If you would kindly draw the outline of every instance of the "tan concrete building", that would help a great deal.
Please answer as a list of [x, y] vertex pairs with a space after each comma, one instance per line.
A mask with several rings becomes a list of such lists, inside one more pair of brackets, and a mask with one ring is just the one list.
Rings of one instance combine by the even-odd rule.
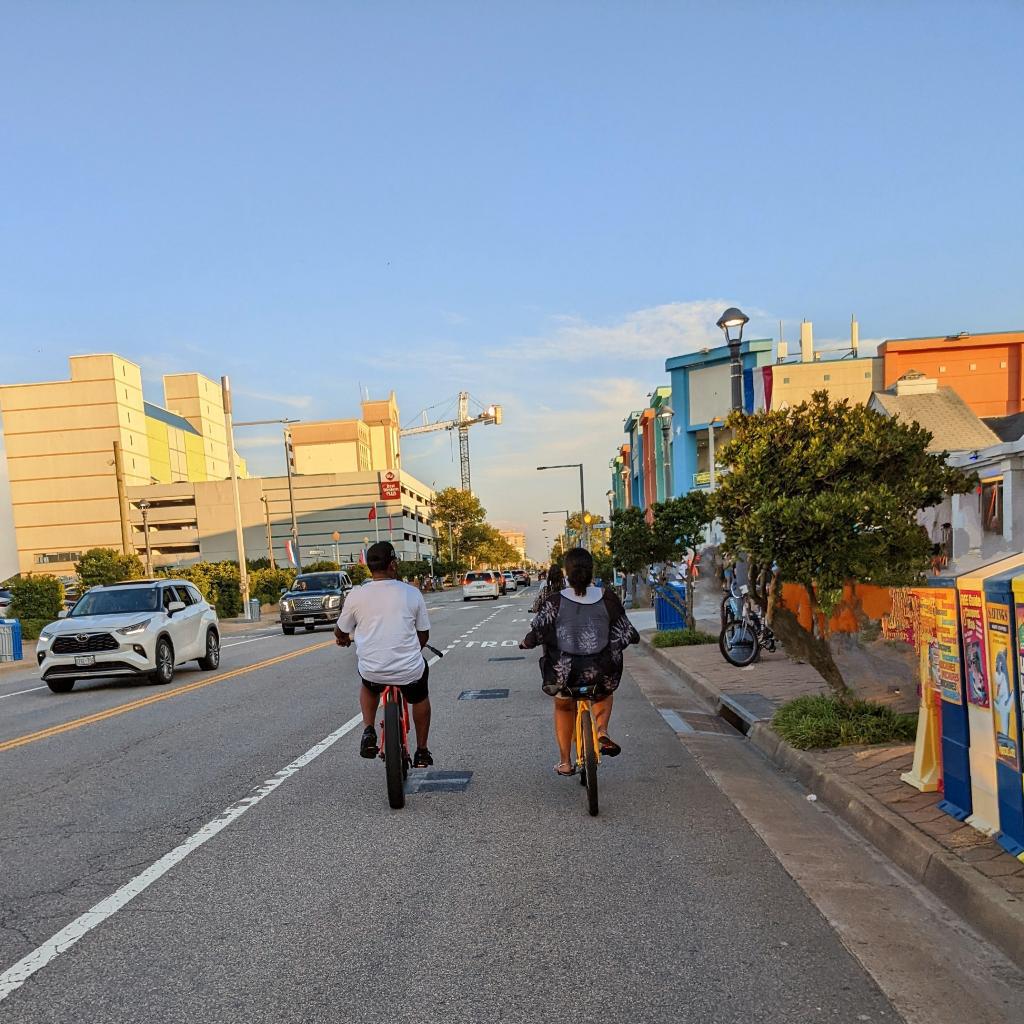
[[400, 431], [399, 412], [394, 392], [385, 400], [375, 401], [369, 400], [362, 402], [362, 418], [355, 419], [294, 423], [289, 427], [294, 451], [295, 471], [301, 474], [313, 474], [396, 470], [400, 468]]
[[[220, 385], [197, 373], [164, 377], [164, 407], [145, 401], [140, 366], [113, 353], [70, 357], [69, 380], [0, 386], [0, 406], [19, 571], [71, 576], [80, 553], [93, 547], [121, 547], [121, 529], [113, 451], [114, 441], [121, 443], [126, 486], [133, 488], [174, 481], [219, 479], [227, 476], [227, 446]], [[239, 475], [246, 475], [245, 461], [239, 459]]]
[[[293, 475], [294, 508], [299, 532], [300, 557], [304, 564], [323, 559], [356, 562], [366, 542], [390, 539], [403, 560], [425, 559], [436, 554], [436, 534], [427, 521], [434, 491], [408, 474], [399, 471], [400, 498], [389, 501], [381, 500], [381, 472]], [[131, 487], [133, 538], [138, 551], [146, 550], [142, 519], [134, 503], [143, 498], [150, 502], [148, 513], [150, 548], [154, 566], [179, 566], [198, 561], [236, 560], [237, 554], [231, 481], [206, 481]], [[268, 527], [275, 564], [287, 565], [286, 543], [291, 537], [291, 512], [287, 476], [240, 480], [241, 510], [247, 559], [269, 557]], [[376, 504], [377, 520], [368, 518]]]
[[526, 535], [524, 531], [504, 530], [499, 530], [499, 535], [517, 551], [521, 563], [525, 564], [526, 558]]

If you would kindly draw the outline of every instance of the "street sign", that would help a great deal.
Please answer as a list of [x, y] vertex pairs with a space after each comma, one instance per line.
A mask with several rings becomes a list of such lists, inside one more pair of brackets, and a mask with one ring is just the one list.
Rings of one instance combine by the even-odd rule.
[[389, 470], [379, 475], [380, 500], [384, 501], [401, 500], [401, 481], [397, 474], [393, 471]]

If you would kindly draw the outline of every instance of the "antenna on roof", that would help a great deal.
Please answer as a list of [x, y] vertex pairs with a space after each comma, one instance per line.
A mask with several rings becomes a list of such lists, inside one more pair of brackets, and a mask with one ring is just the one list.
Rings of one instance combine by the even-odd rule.
[[777, 351], [777, 361], [781, 364], [788, 356], [788, 344], [784, 338], [784, 328], [783, 321], [779, 320], [779, 339]]

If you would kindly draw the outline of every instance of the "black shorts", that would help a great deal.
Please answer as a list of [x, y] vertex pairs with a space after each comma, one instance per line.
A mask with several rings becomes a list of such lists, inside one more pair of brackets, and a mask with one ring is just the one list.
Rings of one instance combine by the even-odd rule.
[[[403, 685], [400, 687], [407, 702], [411, 705], [418, 704], [429, 697], [428, 686], [429, 666], [424, 663], [424, 671], [420, 679], [412, 683]], [[378, 695], [382, 693], [389, 684], [376, 683], [362, 679], [362, 685]]]

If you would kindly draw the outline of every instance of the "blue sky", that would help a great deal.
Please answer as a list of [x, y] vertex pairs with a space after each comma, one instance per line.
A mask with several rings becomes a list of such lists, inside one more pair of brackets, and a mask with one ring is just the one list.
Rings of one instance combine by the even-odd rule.
[[[361, 384], [377, 395], [396, 390], [405, 420], [467, 388], [480, 400], [505, 404], [506, 424], [473, 432], [474, 485], [494, 519], [539, 534], [539, 510], [574, 502], [573, 477], [535, 474], [538, 461], [586, 461], [590, 506], [604, 508], [608, 458], [621, 436], [621, 419], [665, 378], [663, 358], [709, 343], [722, 304], [737, 302], [754, 314], [754, 336], [775, 336], [780, 318], [793, 339], [801, 316], [814, 320], [817, 339], [842, 338], [855, 311], [865, 339], [1024, 327], [1021, 40], [1024, 8], [1020, 3], [253, 3], [0, 3], [0, 381], [63, 377], [69, 353], [114, 350], [142, 364], [151, 382], [170, 369], [231, 374], [241, 418], [354, 416]], [[458, 478], [446, 435], [405, 442], [406, 468], [439, 487]], [[258, 435], [242, 447], [258, 470], [277, 472], [279, 452]]]

